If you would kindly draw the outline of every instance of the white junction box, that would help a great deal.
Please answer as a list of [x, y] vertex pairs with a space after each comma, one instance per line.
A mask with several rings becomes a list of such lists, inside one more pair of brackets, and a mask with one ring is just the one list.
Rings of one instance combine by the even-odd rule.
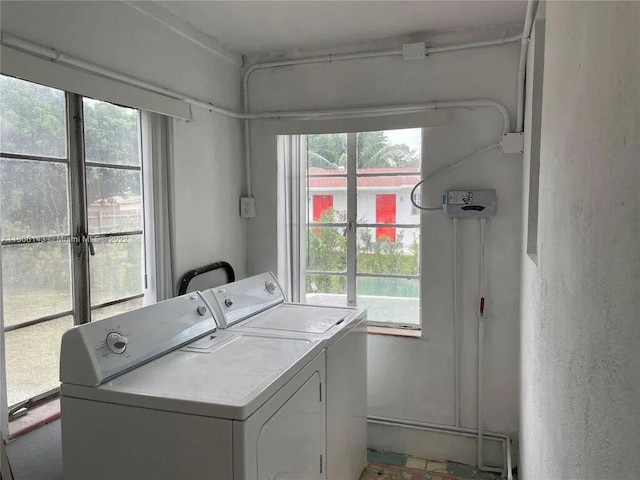
[[425, 42], [419, 43], [403, 44], [402, 54], [404, 60], [415, 60], [424, 59], [426, 56], [426, 51]]
[[524, 137], [523, 133], [508, 133], [504, 134], [500, 143], [500, 147], [503, 153], [508, 154], [519, 154], [523, 153], [524, 149]]
[[484, 218], [496, 216], [497, 202], [496, 190], [453, 190], [444, 194], [442, 199], [443, 211], [448, 217], [469, 217]]

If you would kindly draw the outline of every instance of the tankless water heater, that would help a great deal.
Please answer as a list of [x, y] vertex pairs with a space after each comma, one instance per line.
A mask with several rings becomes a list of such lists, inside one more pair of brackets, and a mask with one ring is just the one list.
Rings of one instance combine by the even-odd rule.
[[443, 212], [450, 217], [467, 217], [484, 218], [496, 216], [497, 200], [496, 190], [453, 190], [443, 194], [442, 198]]

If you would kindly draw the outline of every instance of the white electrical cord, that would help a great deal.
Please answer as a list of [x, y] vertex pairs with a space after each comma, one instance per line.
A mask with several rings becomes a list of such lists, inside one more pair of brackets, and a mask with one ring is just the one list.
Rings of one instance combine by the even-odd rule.
[[418, 205], [415, 199], [415, 192], [423, 183], [437, 176], [458, 166], [462, 163], [472, 158], [485, 152], [500, 147], [499, 143], [496, 143], [483, 148], [467, 156], [448, 166], [429, 174], [420, 180], [413, 188], [410, 194], [411, 203], [417, 208], [424, 211], [438, 211], [442, 210], [442, 206], [436, 207], [425, 207], [421, 205]]

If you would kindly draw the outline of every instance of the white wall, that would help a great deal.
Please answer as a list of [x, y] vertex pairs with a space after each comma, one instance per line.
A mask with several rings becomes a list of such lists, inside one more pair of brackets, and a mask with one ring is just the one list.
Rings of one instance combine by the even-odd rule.
[[[258, 71], [251, 78], [250, 101], [252, 110], [359, 106], [481, 98], [488, 98], [503, 102], [514, 115], [519, 44], [512, 44], [433, 56], [421, 61], [405, 62], [399, 57], [300, 66]], [[448, 424], [454, 423], [454, 397], [452, 343], [452, 224], [440, 212], [423, 214], [423, 304], [424, 339], [369, 336], [369, 414]], [[502, 156], [493, 151], [469, 162], [468, 166], [432, 182], [432, 187], [422, 195], [425, 200], [438, 205], [441, 192], [453, 187], [496, 188], [499, 197], [498, 216], [487, 224], [487, 308], [485, 402], [485, 428], [512, 433], [518, 432], [518, 354], [519, 263], [521, 219], [521, 160], [519, 156]], [[248, 274], [277, 269], [276, 221], [277, 189], [276, 138], [265, 134], [261, 122], [252, 122], [253, 177], [258, 216], [248, 222]], [[475, 428], [476, 364], [476, 309], [478, 293], [478, 221], [460, 221], [461, 295], [461, 315], [462, 425]], [[450, 163], [475, 150], [499, 141], [502, 127], [500, 114], [492, 109], [456, 110], [448, 126], [429, 129], [424, 136], [424, 170], [430, 171]], [[434, 458], [438, 457], [475, 463], [475, 451], [472, 440], [372, 425], [370, 432], [370, 446]], [[388, 42], [387, 48], [397, 47], [404, 42]]]
[[[8, 33], [115, 70], [225, 107], [238, 109], [240, 101], [240, 72], [238, 68], [198, 47], [155, 21], [121, 2], [6, 2], [1, 3], [2, 30]], [[241, 158], [240, 124], [194, 106], [194, 122], [174, 121], [174, 147], [176, 235], [176, 277], [193, 268], [224, 259], [232, 264], [241, 278], [245, 273], [245, 257], [244, 225], [238, 214], [238, 201], [242, 188], [243, 170]]]
[[636, 2], [548, 2], [546, 10], [545, 62], [543, 91], [537, 267], [524, 259], [526, 271], [522, 287], [523, 318], [522, 339], [522, 439], [523, 477], [530, 479], [606, 478], [636, 479], [640, 470], [640, 298], [640, 209], [638, 193], [640, 185], [640, 4]]

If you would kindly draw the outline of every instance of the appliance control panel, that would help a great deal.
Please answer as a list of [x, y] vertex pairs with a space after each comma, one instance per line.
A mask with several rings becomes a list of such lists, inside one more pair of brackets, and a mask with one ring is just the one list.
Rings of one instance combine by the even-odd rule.
[[218, 322], [218, 328], [226, 328], [278, 304], [282, 303], [285, 299], [284, 294], [274, 275], [270, 271], [261, 274], [201, 292], [202, 296], [211, 308]]
[[210, 308], [197, 293], [189, 293], [184, 295], [98, 321], [76, 326], [65, 332], [62, 338], [60, 369], [60, 382], [79, 385], [98, 386], [105, 381], [184, 345], [206, 334], [216, 330], [216, 323]]

